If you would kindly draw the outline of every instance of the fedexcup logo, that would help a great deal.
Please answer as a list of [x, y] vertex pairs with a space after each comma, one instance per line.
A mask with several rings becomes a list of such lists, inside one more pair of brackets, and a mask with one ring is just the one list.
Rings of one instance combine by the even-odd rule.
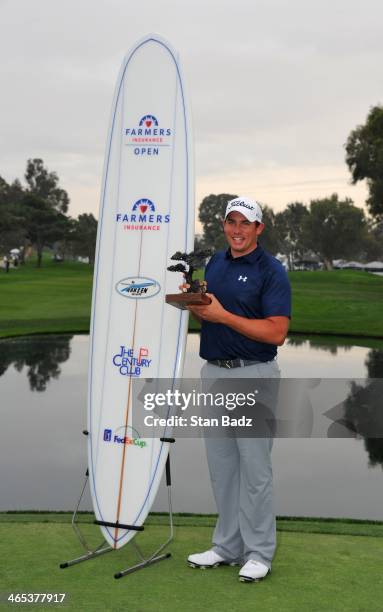
[[112, 429], [106, 428], [103, 433], [103, 441], [105, 442], [118, 444], [129, 445], [135, 446], [141, 448], [145, 448], [147, 445], [146, 441], [141, 439], [137, 431], [129, 426], [121, 426], [112, 433]]
[[162, 127], [157, 119], [154, 115], [148, 114], [141, 117], [138, 122], [138, 125], [124, 128], [125, 145], [132, 147], [134, 155], [141, 156], [158, 156], [161, 148], [171, 146], [172, 129], [168, 127]]
[[158, 294], [161, 288], [159, 283], [153, 279], [142, 277], [128, 277], [121, 280], [116, 284], [115, 289], [121, 296], [133, 299], [143, 299], [152, 297]]

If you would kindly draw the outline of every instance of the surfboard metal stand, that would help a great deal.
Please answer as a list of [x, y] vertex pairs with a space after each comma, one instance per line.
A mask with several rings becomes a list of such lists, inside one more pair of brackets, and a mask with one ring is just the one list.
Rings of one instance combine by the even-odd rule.
[[72, 560], [60, 564], [60, 568], [63, 569], [77, 564], [92, 558], [97, 557], [113, 550], [113, 548], [106, 543], [105, 540], [95, 549], [90, 548], [76, 521], [77, 516], [79, 509], [89, 478], [89, 472], [87, 468], [86, 472], [85, 479], [78, 502], [72, 516], [72, 522], [71, 520], [72, 527], [79, 541], [86, 552], [86, 554]]
[[[119, 579], [127, 575], [160, 561], [172, 557], [170, 552], [160, 554], [168, 545], [172, 541], [174, 533], [171, 491], [171, 482], [170, 459], [170, 454], [169, 452], [166, 462], [166, 483], [168, 496], [169, 514], [169, 536], [165, 542], [146, 559], [137, 543], [133, 539], [130, 543], [140, 560], [140, 562], [135, 565], [129, 567], [114, 574], [114, 579]], [[161, 441], [165, 442], [174, 443], [176, 439], [172, 438], [161, 438]]]
[[[169, 513], [169, 536], [165, 542], [146, 559], [137, 543], [133, 539], [130, 543], [134, 549], [140, 560], [140, 562], [121, 571], [117, 572], [114, 576], [117, 579], [121, 578], [128, 574], [160, 561], [171, 557], [171, 552], [160, 554], [168, 545], [172, 541], [174, 533], [172, 508], [171, 487], [170, 454], [168, 454], [166, 462], [166, 483], [168, 495]], [[66, 562], [61, 563], [59, 567], [64, 569], [96, 557], [114, 550], [104, 539], [96, 549], [92, 549], [88, 544], [76, 521], [80, 506], [89, 478], [89, 472], [87, 468], [84, 482], [78, 502], [72, 516], [72, 527], [80, 543], [86, 552], [86, 554]], [[175, 438], [161, 438], [161, 441], [171, 443], [175, 442]], [[143, 531], [145, 527], [140, 527], [136, 530]], [[96, 524], [100, 524], [100, 521], [95, 521]]]

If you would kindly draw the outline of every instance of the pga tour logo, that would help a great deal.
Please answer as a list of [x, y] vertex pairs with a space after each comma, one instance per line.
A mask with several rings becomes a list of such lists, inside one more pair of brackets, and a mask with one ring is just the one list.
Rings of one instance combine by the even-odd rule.
[[133, 127], [128, 127], [124, 128], [125, 145], [131, 147], [135, 156], [158, 156], [162, 148], [171, 146], [172, 129], [168, 127], [162, 127], [157, 119], [154, 115], [148, 114], [140, 118], [137, 125]]
[[118, 293], [124, 297], [135, 299], [144, 299], [152, 297], [158, 294], [161, 288], [159, 283], [153, 279], [142, 277], [129, 277], [121, 280], [116, 284], [115, 288]]
[[143, 369], [149, 367], [152, 360], [148, 358], [149, 356], [149, 350], [142, 346], [136, 355], [133, 348], [128, 348], [122, 345], [119, 352], [113, 356], [113, 364], [122, 376], [135, 377], [139, 377], [141, 374]]
[[135, 436], [133, 430], [131, 435], [127, 435], [127, 429], [133, 429], [127, 426], [123, 426], [116, 429], [113, 434], [112, 429], [105, 428], [103, 434], [103, 442], [112, 442], [116, 444], [132, 445], [140, 448], [144, 448], [147, 445], [145, 441], [140, 438], [139, 435]]
[[159, 231], [163, 224], [169, 223], [170, 219], [170, 214], [165, 214], [157, 213], [155, 203], [147, 198], [140, 198], [131, 206], [131, 212], [119, 213], [116, 214], [116, 222], [123, 225], [122, 226], [125, 231], [137, 230], [152, 231]]

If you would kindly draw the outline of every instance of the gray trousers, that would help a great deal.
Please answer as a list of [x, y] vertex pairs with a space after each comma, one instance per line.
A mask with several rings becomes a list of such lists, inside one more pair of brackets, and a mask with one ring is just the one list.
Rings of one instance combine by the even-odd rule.
[[[276, 525], [273, 504], [272, 475], [271, 453], [273, 437], [245, 438], [230, 436], [221, 438], [213, 437], [205, 438], [208, 463], [213, 491], [219, 515], [213, 536], [213, 549], [226, 560], [243, 562], [252, 559], [262, 562], [270, 568], [276, 545]], [[201, 368], [201, 379], [234, 378], [280, 378], [280, 371], [276, 360], [275, 361], [238, 368], [226, 369], [207, 363]], [[274, 392], [279, 385], [273, 386]]]

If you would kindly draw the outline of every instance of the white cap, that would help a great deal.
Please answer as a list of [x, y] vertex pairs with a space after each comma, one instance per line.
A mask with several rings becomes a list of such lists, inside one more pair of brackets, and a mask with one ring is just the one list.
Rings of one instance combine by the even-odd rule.
[[260, 206], [255, 200], [251, 200], [247, 198], [243, 197], [238, 197], [228, 202], [226, 209], [225, 215], [225, 219], [227, 218], [228, 214], [234, 211], [237, 211], [244, 215], [248, 221], [253, 222], [257, 221], [262, 223], [262, 211]]

